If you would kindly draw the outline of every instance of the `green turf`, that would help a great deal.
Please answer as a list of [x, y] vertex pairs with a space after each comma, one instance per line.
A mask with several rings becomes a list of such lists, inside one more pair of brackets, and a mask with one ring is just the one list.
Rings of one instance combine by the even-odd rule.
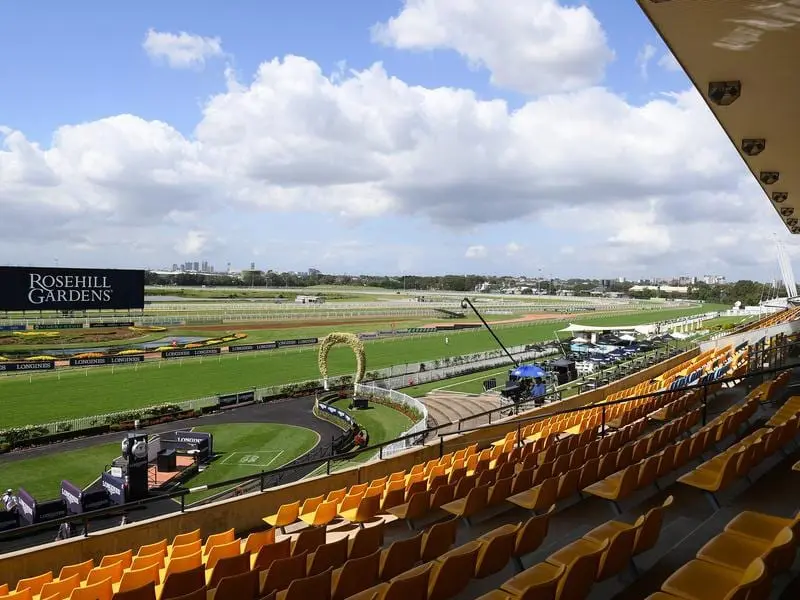
[[[152, 362], [134, 366], [72, 370], [23, 376], [6, 376], [0, 379], [0, 427], [4, 428], [108, 413], [229, 392], [318, 378], [317, 348], [242, 354], [221, 357]], [[368, 370], [421, 361], [431, 361], [445, 357], [495, 349], [496, 343], [485, 329], [455, 333], [437, 334], [367, 342]], [[560, 323], [500, 326], [495, 328], [504, 343], [510, 346], [552, 339]], [[586, 320], [595, 325], [632, 325], [701, 312], [696, 308], [645, 312], [621, 316], [605, 316]], [[331, 376], [352, 373], [355, 361], [351, 349], [338, 347], [331, 350], [328, 370]], [[444, 344], [445, 334], [449, 339], [449, 345]], [[701, 311], [714, 310], [706, 305]]]
[[58, 498], [60, 494], [60, 481], [66, 479], [79, 486], [85, 487], [98, 478], [106, 465], [110, 465], [113, 460], [120, 455], [120, 447], [119, 443], [93, 445], [83, 449], [60, 452], [32, 458], [0, 463], [0, 482], [4, 489], [22, 487], [40, 501]]
[[[311, 450], [318, 443], [318, 435], [310, 429], [272, 423], [235, 423], [231, 424], [203, 426], [195, 429], [213, 434], [215, 452], [221, 455], [210, 467], [187, 482], [188, 486], [201, 486], [279, 468]], [[3, 486], [15, 489], [23, 487], [40, 501], [59, 497], [60, 481], [66, 479], [84, 488], [98, 478], [105, 467], [118, 456], [120, 447], [118, 443], [94, 445], [86, 448], [9, 462], [0, 462], [0, 480]], [[195, 493], [189, 498], [193, 502], [217, 493], [222, 490], [212, 490], [208, 492]], [[259, 457], [251, 463], [247, 457]]]
[[378, 444], [398, 437], [413, 426], [412, 420], [402, 413], [384, 405], [374, 403], [370, 403], [370, 408], [361, 410], [348, 410], [349, 402], [348, 398], [334, 402], [333, 405], [349, 414], [361, 425], [366, 428], [369, 434], [369, 441], [370, 445]]
[[[192, 487], [205, 485], [276, 469], [296, 459], [311, 450], [319, 441], [319, 435], [310, 429], [273, 423], [233, 423], [235, 424], [214, 425], [198, 427], [196, 430], [213, 434], [214, 453], [220, 455], [206, 470], [187, 481], [186, 485]], [[205, 492], [195, 492], [187, 499], [191, 502], [196, 502], [206, 497], [220, 493], [222, 489], [216, 489]]]

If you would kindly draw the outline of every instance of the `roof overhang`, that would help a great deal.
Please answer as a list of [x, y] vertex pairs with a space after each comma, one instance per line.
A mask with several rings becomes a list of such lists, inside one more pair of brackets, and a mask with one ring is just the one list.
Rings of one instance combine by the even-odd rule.
[[800, 234], [800, 77], [796, 69], [800, 64], [800, 0], [636, 0], [700, 92], [764, 191], [767, 197], [791, 233]]

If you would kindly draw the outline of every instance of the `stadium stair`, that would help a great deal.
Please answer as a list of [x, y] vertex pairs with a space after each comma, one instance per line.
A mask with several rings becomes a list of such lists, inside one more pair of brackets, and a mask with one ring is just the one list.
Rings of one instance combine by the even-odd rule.
[[[420, 399], [428, 409], [429, 419], [434, 422], [430, 425], [441, 426], [451, 423], [455, 423], [463, 419], [468, 419], [474, 415], [493, 409], [499, 408], [501, 404], [499, 397], [491, 394], [475, 395], [470, 395], [442, 390], [435, 390]], [[468, 427], [475, 427], [489, 423], [488, 417], [471, 419], [464, 425]], [[450, 432], [448, 428], [444, 432]], [[455, 431], [455, 427], [451, 430]]]
[[[678, 392], [616, 404], [605, 411], [616, 427], [599, 437], [600, 406], [577, 413], [557, 415], [526, 425], [517, 441], [517, 431], [479, 445], [472, 444], [441, 458], [316, 498], [300, 499], [263, 518], [272, 528], [239, 540], [231, 529], [201, 539], [199, 530], [143, 547], [104, 557], [98, 565], [82, 563], [58, 574], [46, 573], [11, 585], [30, 592], [10, 592], [9, 600], [108, 598], [116, 592], [115, 600], [166, 600], [196, 591], [198, 600], [231, 597], [242, 600], [264, 596], [284, 600], [315, 598], [418, 598], [444, 600], [535, 598], [639, 600], [657, 591], [667, 578], [727, 526], [746, 508], [788, 518], [798, 507], [798, 476], [789, 469], [800, 453], [796, 449], [800, 401], [785, 401], [788, 376], [752, 388], [717, 389], [710, 399], [707, 426], [697, 422], [696, 394]], [[741, 470], [738, 485], [756, 477], [759, 483], [734, 496], [727, 488], [717, 511], [684, 478], [701, 464], [741, 444], [759, 444], [752, 435], [767, 427], [794, 428], [794, 440], [778, 436], [785, 445], [761, 454], [763, 462]], [[599, 464], [611, 477], [636, 465], [654, 465], [657, 456], [661, 485], [640, 475], [620, 514], [611, 515], [606, 501], [585, 492], [600, 479]], [[675, 469], [668, 450], [696, 438], [707, 442], [694, 459]], [[131, 574], [133, 565], [149, 570], [151, 581], [123, 596], [121, 588], [141, 584], [149, 574]], [[535, 500], [533, 512], [520, 507], [520, 496]], [[701, 358], [714, 365], [725, 352]], [[733, 549], [757, 546], [734, 540]], [[695, 359], [674, 378], [697, 366]], [[652, 600], [675, 600], [667, 595]], [[718, 596], [696, 595], [702, 600]]]

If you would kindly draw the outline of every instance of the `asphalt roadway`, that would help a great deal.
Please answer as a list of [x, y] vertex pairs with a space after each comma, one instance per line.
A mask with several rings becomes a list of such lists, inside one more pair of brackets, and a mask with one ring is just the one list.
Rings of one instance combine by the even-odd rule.
[[[197, 418], [163, 424], [139, 430], [151, 435], [179, 429], [197, 428], [201, 430], [203, 426], [230, 423], [274, 423], [304, 427], [318, 433], [320, 437], [317, 447], [309, 452], [316, 454], [329, 445], [332, 439], [341, 434], [341, 430], [329, 423], [313, 416], [312, 409], [314, 402], [313, 396], [280, 400], [265, 404], [254, 404], [210, 414]], [[116, 432], [98, 436], [82, 438], [8, 453], [0, 457], [0, 465], [7, 463], [79, 449], [101, 444], [122, 441], [129, 432]], [[166, 499], [144, 505], [128, 513], [126, 517], [128, 523], [180, 511], [180, 503], [174, 500]], [[15, 539], [0, 539], [0, 554], [54, 541], [57, 527]], [[122, 512], [115, 516], [91, 521], [90, 530], [95, 531], [120, 525]], [[289, 472], [292, 481], [298, 479], [313, 471], [313, 466]], [[308, 455], [303, 455], [288, 465], [308, 460]], [[10, 485], [5, 482], [0, 482], [0, 487]], [[109, 465], [115, 457], [109, 456]]]

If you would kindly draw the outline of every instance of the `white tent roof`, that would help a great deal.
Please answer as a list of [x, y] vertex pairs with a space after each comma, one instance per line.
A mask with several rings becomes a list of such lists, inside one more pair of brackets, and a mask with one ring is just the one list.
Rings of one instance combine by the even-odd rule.
[[639, 333], [646, 334], [654, 333], [656, 329], [655, 325], [623, 326], [589, 326], [570, 323], [567, 327], [558, 331], [561, 332], [577, 333], [590, 332], [623, 331], [635, 331]]

